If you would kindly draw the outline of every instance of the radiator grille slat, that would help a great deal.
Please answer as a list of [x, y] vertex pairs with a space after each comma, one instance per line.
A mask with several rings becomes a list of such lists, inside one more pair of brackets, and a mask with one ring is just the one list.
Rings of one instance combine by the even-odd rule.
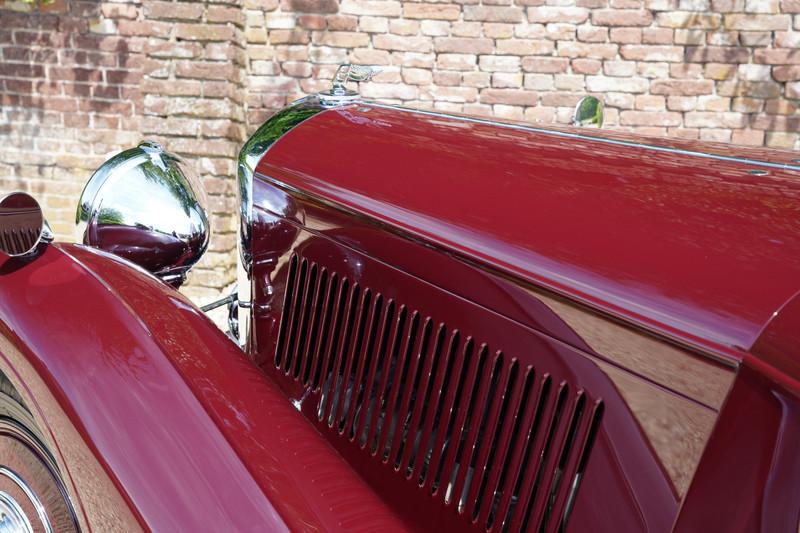
[[566, 526], [603, 411], [602, 400], [591, 400], [587, 393], [562, 380], [555, 382], [547, 370], [521, 364], [521, 360], [481, 341], [479, 332], [464, 332], [409, 305], [375, 291], [297, 254], [290, 257], [281, 322], [276, 343], [275, 368], [285, 379], [300, 383], [315, 399], [316, 419], [332, 436], [377, 459], [375, 466], [435, 499], [481, 531], [562, 531]]

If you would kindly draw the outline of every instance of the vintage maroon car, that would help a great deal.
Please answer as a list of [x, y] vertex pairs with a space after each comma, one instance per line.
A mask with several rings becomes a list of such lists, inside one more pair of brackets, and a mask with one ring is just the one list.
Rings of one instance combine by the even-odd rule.
[[[361, 100], [344, 86], [349, 79], [367, 80], [372, 71], [346, 67], [328, 92], [302, 99], [270, 118], [243, 147], [238, 172], [241, 213], [238, 291], [217, 303], [230, 305], [229, 337], [175, 289], [208, 245], [208, 226], [202, 192], [177, 159], [150, 142], [110, 159], [91, 179], [77, 208], [84, 244], [53, 243], [34, 200], [18, 193], [0, 201], [0, 390], [0, 531], [276, 531], [797, 532], [800, 513], [800, 162], [797, 153], [640, 137], [588, 128], [531, 127], [408, 109]], [[576, 122], [599, 121], [601, 107], [591, 99], [579, 105]]]

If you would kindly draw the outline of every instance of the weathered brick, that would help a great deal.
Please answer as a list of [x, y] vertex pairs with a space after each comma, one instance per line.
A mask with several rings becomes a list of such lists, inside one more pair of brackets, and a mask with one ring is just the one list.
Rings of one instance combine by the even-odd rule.
[[642, 38], [641, 42], [647, 44], [673, 44], [673, 30], [668, 28], [644, 28], [642, 31]]
[[585, 21], [589, 18], [589, 10], [585, 8], [579, 7], [541, 6], [543, 7], [533, 7], [528, 9], [528, 21], [535, 23], [567, 22], [572, 23], [581, 23]]
[[713, 95], [704, 95], [698, 96], [697, 105], [697, 109], [701, 111], [711, 111], [720, 112], [729, 111], [731, 108], [731, 103], [732, 99], [729, 97], [725, 97]]
[[566, 72], [570, 63], [569, 59], [565, 58], [539, 57], [527, 57], [522, 59], [522, 69], [526, 72], [551, 73]]
[[573, 42], [559, 42], [557, 45], [557, 54], [560, 56], [573, 58], [576, 57], [586, 57], [596, 59], [611, 59], [617, 56], [619, 48], [616, 44], [596, 44]]
[[623, 45], [620, 49], [620, 55], [625, 59], [629, 60], [648, 61], [671, 62], [679, 62], [684, 60], [684, 52], [682, 47], [676, 46], [640, 45]]
[[594, 59], [589, 59], [580, 58], [572, 60], [571, 64], [573, 72], [580, 74], [595, 74], [599, 73], [602, 67], [602, 62]]
[[479, 99], [481, 103], [490, 104], [528, 105], [535, 105], [537, 101], [538, 95], [534, 92], [525, 90], [511, 89], [485, 89], [480, 91]]
[[685, 50], [685, 60], [689, 62], [694, 62], [707, 63], [711, 62], [720, 63], [746, 63], [750, 55], [750, 50], [742, 47], [727, 47], [705, 46], [699, 47], [691, 46], [687, 46]]
[[790, 132], [795, 133], [800, 132], [800, 115], [793, 116], [758, 114], [752, 118], [751, 128], [762, 130], [766, 130], [782, 132]]
[[491, 86], [495, 88], [518, 88], [522, 87], [523, 81], [523, 75], [518, 72], [494, 72], [491, 77]]
[[233, 39], [234, 35], [233, 27], [220, 25], [212, 25], [190, 24], [180, 23], [176, 25], [176, 36], [180, 39], [186, 40], [209, 41], [229, 41]]
[[393, 0], [341, 0], [340, 9], [341, 13], [361, 16], [361, 15], [384, 16], [401, 16], [401, 6], [400, 2]]
[[623, 10], [602, 9], [593, 11], [591, 16], [592, 24], [600, 26], [648, 26], [652, 23], [653, 19], [652, 13], [648, 10]]
[[693, 79], [702, 78], [704, 69], [703, 70], [703, 65], [692, 63], [678, 63], [676, 64], [670, 64], [669, 73], [669, 77], [680, 79]]
[[741, 96], [733, 98], [731, 108], [734, 111], [745, 113], [756, 113], [762, 111], [764, 107], [764, 100], [760, 99]]
[[707, 80], [655, 80], [651, 83], [650, 90], [651, 94], [676, 95], [685, 95], [690, 96], [694, 95], [709, 94], [713, 93], [714, 85], [713, 81]]
[[732, 132], [731, 142], [738, 145], [759, 146], [763, 145], [765, 136], [763, 131], [748, 129], [737, 129]]
[[760, 46], [769, 46], [772, 42], [772, 32], [766, 31], [743, 31], [738, 33], [740, 43], [745, 46], [759, 47]]
[[688, 112], [684, 115], [684, 124], [689, 127], [708, 128], [742, 128], [747, 126], [747, 115], [735, 112], [727, 112], [723, 113], [711, 112], [692, 111]]
[[610, 33], [610, 41], [614, 43], [629, 44], [640, 44], [643, 40], [643, 30], [640, 28], [611, 28]]
[[732, 78], [735, 74], [737, 70], [737, 66], [731, 64], [707, 63], [704, 68], [704, 76], [713, 80], [724, 80]]
[[666, 99], [664, 96], [654, 95], [636, 95], [635, 98], [634, 106], [636, 110], [645, 111], [662, 111], [666, 109]]
[[157, 19], [178, 20], [200, 20], [206, 7], [201, 3], [197, 3], [158, 1], [150, 1], [143, 4], [144, 11], [147, 18], [151, 20]]
[[[389, 50], [419, 52], [430, 52], [433, 48], [431, 41], [423, 37], [417, 37], [397, 36], [389, 34], [374, 35], [372, 42], [375, 48]], [[442, 50], [437, 47], [437, 51], [457, 51], [455, 50]]]
[[[370, 36], [365, 33], [340, 31], [342, 32], [314, 32], [312, 39], [315, 44], [319, 44], [327, 46], [349, 48], [356, 48], [368, 45], [370, 41]], [[379, 35], [375, 37], [374, 44], [376, 48], [385, 48], [379, 44], [379, 42], [385, 42], [385, 39], [392, 37], [387, 35]], [[389, 49], [410, 49], [408, 48], [395, 48]]]
[[339, 7], [337, 0], [283, 0], [282, 7], [284, 10], [302, 13], [336, 13]]
[[716, 29], [720, 27], [722, 22], [722, 16], [714, 13], [708, 14], [699, 14], [694, 12], [690, 12], [670, 11], [672, 12], [658, 13], [656, 20], [657, 25], [662, 27], [679, 28]]
[[461, 15], [461, 7], [454, 4], [429, 4], [405, 3], [403, 6], [403, 16], [407, 18], [420, 19], [445, 20], [458, 20]]
[[792, 24], [791, 16], [787, 15], [765, 15], [748, 13], [746, 14], [725, 14], [724, 27], [728, 29], [739, 30], [763, 31], [780, 30], [788, 30]]
[[629, 61], [605, 61], [603, 64], [603, 71], [606, 76], [624, 76], [626, 77], [635, 75], [636, 71], [636, 63]]
[[514, 23], [523, 22], [524, 14], [523, 8], [519, 7], [472, 6], [464, 6], [463, 17], [465, 21], [503, 22], [510, 22]]
[[482, 71], [491, 72], [519, 72], [521, 63], [519, 57], [513, 56], [484, 55], [479, 57], [479, 66]]
[[578, 26], [577, 32], [577, 36], [580, 41], [589, 42], [604, 42], [608, 40], [609, 33], [608, 28], [600, 27], [601, 28], [586, 25]]
[[433, 81], [433, 77], [431, 71], [426, 69], [410, 68], [402, 68], [402, 78], [404, 83], [411, 85], [428, 85]]
[[475, 38], [442, 37], [434, 39], [434, 50], [438, 53], [460, 53], [483, 54], [488, 54], [492, 53], [494, 46], [493, 41], [489, 39]]
[[555, 89], [555, 80], [553, 75], [549, 74], [525, 74], [523, 84], [526, 89], [538, 91], [545, 91]]
[[646, 126], [679, 126], [682, 122], [681, 113], [665, 111], [624, 111], [620, 113], [620, 125], [637, 126], [643, 125]]
[[491, 75], [487, 73], [479, 72], [466, 72], [462, 74], [462, 82], [464, 86], [480, 88], [484, 88], [490, 86], [491, 80]]
[[326, 17], [326, 21], [327, 29], [331, 31], [356, 31], [358, 27], [358, 17], [350, 15], [333, 15]]
[[642, 78], [631, 77], [627, 78], [623, 78], [600, 76], [587, 76], [586, 80], [587, 84], [587, 89], [592, 92], [603, 92], [612, 91], [630, 93], [643, 93], [647, 91], [650, 84], [649, 80]]
[[477, 62], [477, 56], [473, 54], [455, 54], [443, 53], [437, 55], [436, 66], [441, 69], [464, 70], [473, 70]]
[[508, 23], [498, 23], [488, 22], [482, 24], [483, 34], [486, 37], [494, 39], [499, 39], [503, 40], [510, 39], [514, 36], [515, 25]]
[[501, 40], [497, 42], [496, 48], [496, 52], [500, 54], [507, 54], [524, 56], [531, 55], [550, 55], [556, 47], [552, 41], [542, 40], [520, 39], [514, 39], [512, 40]]
[[798, 105], [787, 100], [776, 98], [774, 99], [766, 100], [765, 112], [768, 114], [787, 115], [794, 115], [798, 110]]
[[800, 64], [800, 49], [793, 49], [788, 48], [784, 49], [758, 49], [754, 51], [754, 61], [757, 63], [782, 65], [780, 64]]
[[706, 43], [706, 30], [701, 30], [676, 29], [674, 33], [674, 42], [678, 44], [701, 45]]
[[420, 28], [423, 35], [435, 37], [448, 35], [450, 31], [450, 23], [446, 21], [430, 20], [424, 20], [420, 22]]
[[782, 82], [800, 80], [800, 65], [795, 65], [791, 66], [777, 66], [772, 68], [772, 75], [775, 80]]

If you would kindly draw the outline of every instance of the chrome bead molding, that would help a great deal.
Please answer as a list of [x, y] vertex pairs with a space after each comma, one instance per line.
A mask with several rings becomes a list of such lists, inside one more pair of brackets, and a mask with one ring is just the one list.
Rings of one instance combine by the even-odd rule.
[[240, 346], [245, 347], [247, 343], [250, 329], [252, 294], [251, 282], [252, 270], [252, 244], [253, 202], [252, 196], [254, 175], [256, 166], [272, 145], [293, 128], [328, 108], [320, 100], [318, 96], [310, 96], [298, 100], [269, 118], [248, 140], [240, 151], [238, 161], [238, 196], [240, 212], [239, 236], [238, 240], [239, 258], [237, 270], [238, 286], [238, 341]]
[[717, 154], [668, 147], [604, 137], [599, 134], [595, 135], [557, 130], [549, 128], [507, 123], [494, 120], [450, 114], [434, 111], [410, 108], [396, 105], [377, 103], [360, 99], [357, 103], [377, 108], [389, 109], [472, 123], [492, 125], [504, 128], [531, 132], [558, 137], [597, 142], [633, 148], [645, 149], [665, 153], [670, 153], [703, 158], [792, 171], [800, 171], [800, 160], [792, 160], [798, 164], [781, 163]]
[[[17, 501], [10, 494], [0, 490], [0, 533], [33, 533], [34, 531], [30, 521]], [[0, 475], [9, 479], [22, 491], [33, 506], [44, 529], [45, 533], [53, 533], [53, 529], [45, 509], [40, 500], [29, 485], [14, 472], [5, 466], [0, 466]]]

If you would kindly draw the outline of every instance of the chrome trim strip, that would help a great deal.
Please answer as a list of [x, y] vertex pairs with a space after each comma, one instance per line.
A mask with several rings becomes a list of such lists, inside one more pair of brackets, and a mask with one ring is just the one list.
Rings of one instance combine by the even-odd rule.
[[256, 130], [239, 152], [237, 169], [238, 177], [238, 197], [240, 212], [238, 247], [237, 276], [239, 311], [239, 343], [241, 347], [246, 348], [249, 338], [252, 302], [251, 274], [252, 260], [251, 241], [252, 237], [253, 181], [256, 166], [272, 145], [297, 125], [327, 109], [316, 96], [309, 96], [296, 101], [272, 116]]
[[53, 529], [45, 509], [39, 498], [22, 478], [18, 476], [15, 472], [4, 466], [0, 466], [0, 475], [6, 476], [20, 488], [33, 505], [42, 524], [46, 533], [53, 533]]
[[389, 109], [437, 117], [495, 126], [566, 138], [599, 142], [625, 147], [645, 149], [661, 152], [690, 156], [765, 167], [783, 170], [800, 171], [800, 165], [774, 163], [746, 158], [701, 152], [614, 139], [578, 133], [573, 133], [532, 126], [506, 123], [489, 119], [462, 116], [433, 111], [405, 107], [397, 105], [383, 104], [361, 99], [358, 103], [378, 108]]

